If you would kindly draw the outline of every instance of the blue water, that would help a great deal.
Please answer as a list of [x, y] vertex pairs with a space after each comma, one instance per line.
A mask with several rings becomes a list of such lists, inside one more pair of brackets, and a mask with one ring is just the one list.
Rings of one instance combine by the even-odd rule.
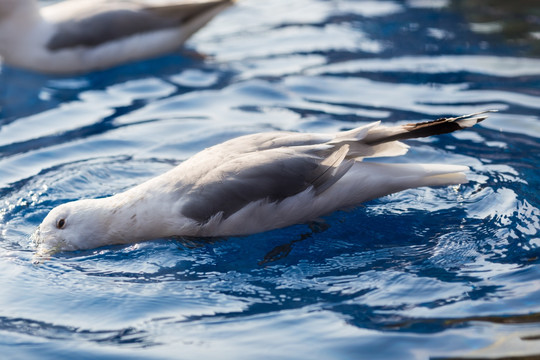
[[[531, 32], [530, 42], [511, 41], [498, 31], [470, 23], [469, 18], [446, 1], [390, 1], [244, 0], [214, 20], [177, 53], [92, 74], [67, 77], [46, 76], [4, 66], [0, 70], [0, 357], [10, 359], [257, 359], [412, 359], [540, 355], [540, 171], [540, 60], [534, 51], [537, 33]], [[168, 239], [57, 255], [42, 264], [32, 264], [33, 247], [28, 237], [52, 207], [74, 199], [108, 196], [164, 172], [204, 148], [242, 134], [278, 129], [300, 131], [336, 131], [378, 120], [395, 124], [473, 112], [486, 109], [500, 110], [474, 129], [432, 139], [409, 141], [413, 148], [401, 161], [463, 164], [471, 167], [470, 183], [459, 187], [413, 189], [372, 201], [351, 211], [329, 214], [319, 226], [298, 225], [257, 235], [208, 241]]]

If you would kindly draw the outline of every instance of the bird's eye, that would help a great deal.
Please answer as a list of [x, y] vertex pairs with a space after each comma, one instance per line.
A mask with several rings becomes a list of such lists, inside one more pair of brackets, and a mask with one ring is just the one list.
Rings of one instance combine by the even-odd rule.
[[56, 225], [58, 229], [63, 229], [65, 225], [65, 218], [64, 220], [63, 218], [58, 220]]

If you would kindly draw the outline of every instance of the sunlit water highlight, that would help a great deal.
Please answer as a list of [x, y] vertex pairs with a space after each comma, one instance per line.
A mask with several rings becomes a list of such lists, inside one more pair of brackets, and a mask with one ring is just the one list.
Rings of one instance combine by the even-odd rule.
[[[416, 359], [474, 356], [540, 354], [540, 262], [539, 157], [540, 60], [528, 55], [526, 47], [506, 43], [501, 37], [468, 24], [462, 14], [449, 10], [450, 1], [392, 1], [244, 0], [220, 16], [190, 41], [187, 51], [87, 75], [57, 78], [2, 66], [0, 76], [0, 351], [7, 359], [147, 358]], [[324, 224], [300, 225], [256, 235], [207, 241], [169, 239], [62, 254], [36, 265], [29, 236], [52, 207], [74, 199], [102, 197], [117, 193], [167, 170], [206, 147], [242, 134], [271, 130], [332, 131], [380, 120], [389, 123], [403, 123], [488, 109], [500, 110], [473, 130], [409, 143], [414, 146], [402, 162], [439, 162], [471, 166], [470, 183], [459, 187], [414, 189], [375, 200], [351, 211], [330, 214]]]

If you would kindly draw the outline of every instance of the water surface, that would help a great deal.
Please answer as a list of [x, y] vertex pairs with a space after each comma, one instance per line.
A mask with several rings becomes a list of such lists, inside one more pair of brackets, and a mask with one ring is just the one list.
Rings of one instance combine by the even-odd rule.
[[[267, 359], [411, 359], [540, 355], [540, 212], [539, 208], [540, 60], [537, 56], [538, 31], [534, 17], [527, 17], [528, 27], [515, 36], [504, 21], [494, 25], [489, 15], [507, 9], [494, 0], [482, 16], [472, 17], [462, 1], [393, 1], [244, 0], [218, 17], [177, 53], [100, 72], [68, 77], [46, 76], [5, 66], [0, 67], [0, 351], [9, 359], [53, 358], [169, 359], [174, 358]], [[39, 265], [32, 264], [33, 247], [28, 237], [52, 207], [74, 199], [108, 196], [160, 174], [204, 148], [242, 134], [271, 130], [332, 131], [350, 128], [378, 120], [394, 125], [483, 110], [500, 110], [474, 129], [436, 138], [411, 141], [412, 149], [401, 161], [461, 164], [471, 167], [470, 183], [457, 187], [413, 189], [369, 202], [354, 210], [331, 214], [318, 226], [298, 225], [252, 236], [197, 242], [168, 239], [61, 254]]]

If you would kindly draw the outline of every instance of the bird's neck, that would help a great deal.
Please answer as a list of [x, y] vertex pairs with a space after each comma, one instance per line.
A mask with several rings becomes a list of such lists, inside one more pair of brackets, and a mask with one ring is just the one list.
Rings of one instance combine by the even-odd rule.
[[107, 207], [111, 220], [108, 224], [108, 237], [113, 241], [119, 243], [130, 243], [139, 241], [183, 235], [183, 227], [191, 224], [182, 224], [182, 217], [178, 214], [175, 206], [165, 194], [161, 196], [159, 193], [148, 196], [148, 189], [140, 188], [136, 187], [126, 192], [118, 194], [110, 198], [110, 203]]

